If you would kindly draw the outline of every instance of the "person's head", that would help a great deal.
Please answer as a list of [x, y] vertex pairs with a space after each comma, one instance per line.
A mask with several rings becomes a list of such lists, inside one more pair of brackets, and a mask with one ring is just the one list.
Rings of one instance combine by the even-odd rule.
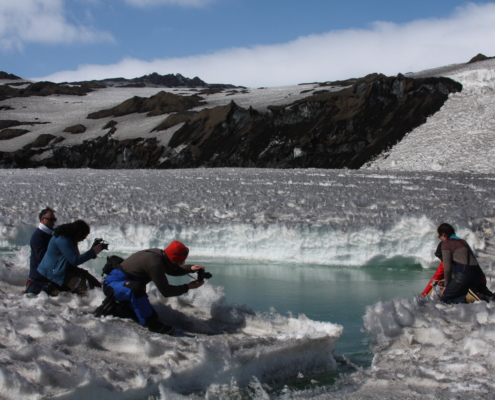
[[54, 230], [54, 234], [56, 237], [60, 236], [64, 236], [70, 238], [76, 243], [83, 241], [87, 237], [90, 232], [90, 227], [85, 221], [81, 220], [77, 220], [73, 222], [61, 225]]
[[438, 236], [441, 241], [445, 240], [449, 238], [453, 235], [455, 235], [455, 230], [450, 224], [444, 223], [440, 225], [439, 225], [437, 229]]
[[167, 257], [170, 261], [176, 265], [182, 265], [185, 261], [189, 253], [189, 249], [182, 243], [178, 241], [172, 241], [167, 247], [164, 251]]
[[51, 229], [53, 229], [56, 221], [58, 220], [55, 216], [55, 210], [54, 210], [49, 207], [47, 207], [40, 212], [39, 217], [40, 222], [47, 227]]

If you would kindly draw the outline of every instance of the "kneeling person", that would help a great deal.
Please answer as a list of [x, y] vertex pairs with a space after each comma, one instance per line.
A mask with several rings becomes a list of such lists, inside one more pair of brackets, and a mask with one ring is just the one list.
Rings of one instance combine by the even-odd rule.
[[[107, 276], [103, 284], [105, 293], [107, 297], [102, 305], [95, 312], [95, 316], [108, 315], [114, 315], [120, 317], [130, 317], [136, 320], [142, 325], [148, 327], [149, 331], [158, 333], [171, 334], [175, 328], [166, 325], [158, 320], [158, 315], [151, 305], [146, 293], [146, 285], [152, 281], [164, 297], [175, 297], [186, 293], [190, 290], [202, 286], [204, 282], [191, 282], [187, 284], [177, 286], [169, 284], [166, 274], [174, 276], [182, 276], [205, 268], [200, 265], [183, 265], [190, 250], [182, 243], [174, 240], [164, 251], [157, 248], [139, 251], [125, 260]], [[114, 299], [119, 303], [117, 307], [104, 308], [104, 304]], [[124, 301], [124, 310], [121, 308]], [[125, 305], [129, 306], [127, 311]]]
[[491, 293], [486, 287], [486, 278], [477, 261], [471, 249], [466, 241], [456, 236], [454, 228], [450, 224], [443, 223], [437, 229], [439, 238], [442, 242], [441, 247], [444, 270], [445, 286], [441, 293], [440, 298], [443, 302], [450, 304], [468, 302], [466, 297], [471, 287], [476, 292], [490, 295]]
[[84, 254], [80, 254], [77, 244], [86, 239], [90, 232], [90, 227], [84, 220], [78, 220], [73, 222], [62, 225], [55, 229], [52, 237], [48, 245], [47, 251], [38, 267], [38, 272], [50, 282], [44, 289], [49, 295], [58, 295], [60, 291], [68, 291], [78, 294], [82, 296], [86, 294], [88, 287], [101, 287], [101, 283], [86, 270], [78, 267], [78, 266], [97, 256], [103, 249], [102, 244], [96, 244]]

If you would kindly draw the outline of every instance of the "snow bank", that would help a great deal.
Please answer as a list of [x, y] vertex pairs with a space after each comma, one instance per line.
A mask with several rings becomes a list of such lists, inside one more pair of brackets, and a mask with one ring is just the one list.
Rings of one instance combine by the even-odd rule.
[[493, 375], [495, 371], [495, 304], [482, 302], [459, 305], [446, 305], [440, 302], [436, 294], [426, 299], [418, 297], [413, 301], [398, 298], [388, 301], [382, 301], [372, 306], [368, 306], [364, 320], [365, 328], [376, 337], [371, 349], [375, 354], [371, 369], [353, 377], [353, 384], [360, 388], [348, 398], [360, 398], [365, 393], [369, 398], [377, 398], [384, 393], [383, 386], [387, 385], [389, 392], [394, 394], [394, 398], [419, 398], [426, 395], [436, 398], [492, 399], [495, 386]]

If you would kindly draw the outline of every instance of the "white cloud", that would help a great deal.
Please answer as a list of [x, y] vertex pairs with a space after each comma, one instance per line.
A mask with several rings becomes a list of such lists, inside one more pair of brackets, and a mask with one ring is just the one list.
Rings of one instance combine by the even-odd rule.
[[254, 87], [259, 86], [273, 86], [359, 77], [375, 71], [391, 75], [468, 61], [472, 57], [479, 53], [495, 57], [495, 3], [480, 5], [471, 3], [456, 10], [449, 18], [419, 20], [400, 25], [388, 22], [375, 22], [370, 29], [332, 31], [324, 34], [302, 37], [284, 44], [267, 46], [263, 45], [250, 48], [233, 48], [210, 54], [179, 58], [159, 59], [148, 61], [127, 58], [114, 65], [82, 65], [75, 71], [64, 71], [42, 78], [55, 81], [69, 81], [99, 79], [119, 76], [131, 78], [154, 72], [164, 74], [177, 72], [188, 77], [198, 76], [209, 83], [230, 83]]
[[108, 32], [100, 32], [84, 26], [75, 26], [68, 23], [64, 16], [64, 0], [2, 0], [0, 3], [0, 50], [6, 50], [14, 48], [22, 49], [24, 43], [30, 42], [39, 43], [56, 43], [91, 42], [103, 40], [108, 40], [112, 41], [113, 37]]
[[215, 0], [123, 0], [127, 3], [131, 5], [141, 7], [159, 5], [173, 5], [186, 6], [201, 7], [206, 5], [210, 3]]

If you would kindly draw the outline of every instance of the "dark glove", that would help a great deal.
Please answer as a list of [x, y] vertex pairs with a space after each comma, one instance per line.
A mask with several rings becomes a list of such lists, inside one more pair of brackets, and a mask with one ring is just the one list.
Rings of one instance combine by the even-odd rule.
[[96, 278], [86, 270], [81, 269], [81, 270], [83, 273], [83, 278], [85, 278], [87, 280], [89, 288], [92, 289], [95, 287], [97, 287], [101, 288], [102, 286], [99, 280]]

